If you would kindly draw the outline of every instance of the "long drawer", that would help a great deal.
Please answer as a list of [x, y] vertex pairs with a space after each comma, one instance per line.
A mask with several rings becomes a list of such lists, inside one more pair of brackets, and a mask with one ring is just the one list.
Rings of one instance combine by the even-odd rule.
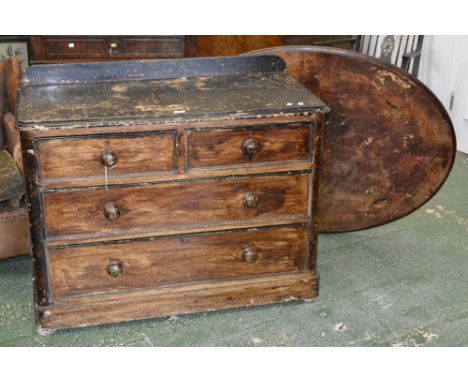
[[306, 219], [308, 215], [308, 206], [310, 173], [293, 175], [277, 175], [219, 179], [157, 184], [145, 186], [101, 188], [90, 190], [57, 192], [44, 194], [45, 218], [49, 242], [74, 239], [93, 238], [97, 239], [136, 232], [148, 232], [169, 229], [176, 227], [201, 227], [211, 224], [262, 221], [267, 225], [271, 219], [302, 217]]
[[116, 244], [108, 244], [62, 248], [49, 250], [50, 274], [54, 297], [73, 294], [102, 292], [159, 285], [177, 284], [287, 272], [303, 271], [305, 267], [305, 260], [308, 247], [308, 238], [306, 226], [261, 229], [159, 238], [154, 240], [145, 240]]

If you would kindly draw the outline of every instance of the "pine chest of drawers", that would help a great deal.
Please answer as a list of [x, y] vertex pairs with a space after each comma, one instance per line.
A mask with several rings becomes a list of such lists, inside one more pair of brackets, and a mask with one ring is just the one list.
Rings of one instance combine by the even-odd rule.
[[286, 74], [283, 60], [272, 56], [202, 59], [35, 66], [26, 72], [19, 95], [17, 126], [21, 133], [33, 247], [36, 312], [40, 330], [48, 330], [270, 303], [315, 297], [319, 291], [316, 270], [317, 219], [316, 210], [323, 127], [327, 106]]

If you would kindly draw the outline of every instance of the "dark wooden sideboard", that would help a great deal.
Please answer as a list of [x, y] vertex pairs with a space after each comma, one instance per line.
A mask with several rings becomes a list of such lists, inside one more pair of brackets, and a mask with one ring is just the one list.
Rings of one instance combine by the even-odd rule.
[[176, 58], [189, 57], [195, 55], [195, 36], [121, 36], [81, 36], [30, 36], [29, 43], [29, 64], [57, 63], [68, 62], [114, 60], [149, 59], [166, 58]]
[[359, 36], [293, 36], [271, 35], [231, 35], [163, 36], [107, 35], [79, 35], [71, 36], [43, 35], [41, 36], [27, 36], [29, 64], [59, 63], [93, 61], [145, 59], [221, 56], [228, 56], [237, 55], [254, 50], [285, 45], [317, 45], [332, 46], [349, 49], [354, 49]]

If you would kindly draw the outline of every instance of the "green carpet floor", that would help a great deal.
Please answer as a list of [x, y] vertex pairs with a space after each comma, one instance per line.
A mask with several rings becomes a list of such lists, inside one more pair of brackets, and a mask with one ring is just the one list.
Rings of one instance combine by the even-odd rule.
[[0, 346], [295, 346], [468, 346], [468, 155], [458, 153], [454, 169], [442, 189], [431, 201], [411, 215], [388, 225], [364, 231], [344, 234], [322, 234], [319, 238], [319, 257], [318, 268], [321, 276], [320, 297], [311, 303], [296, 302], [267, 306], [173, 317], [89, 328], [60, 331], [48, 337], [39, 336], [36, 331], [33, 315], [30, 257], [20, 257], [0, 262]]

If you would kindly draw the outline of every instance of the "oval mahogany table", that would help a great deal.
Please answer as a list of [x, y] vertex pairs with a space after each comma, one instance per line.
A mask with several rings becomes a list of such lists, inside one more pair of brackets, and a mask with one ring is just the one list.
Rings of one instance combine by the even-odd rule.
[[405, 216], [423, 205], [440, 189], [451, 169], [455, 158], [456, 148], [455, 134], [449, 116], [440, 102], [428, 88], [413, 76], [386, 62], [354, 52], [342, 49], [306, 46], [285, 46], [249, 52], [248, 55], [276, 55], [283, 59], [291, 76], [301, 83], [330, 106], [331, 110], [325, 130], [323, 162], [319, 204], [320, 206], [320, 232], [344, 232], [365, 229], [381, 225]]

